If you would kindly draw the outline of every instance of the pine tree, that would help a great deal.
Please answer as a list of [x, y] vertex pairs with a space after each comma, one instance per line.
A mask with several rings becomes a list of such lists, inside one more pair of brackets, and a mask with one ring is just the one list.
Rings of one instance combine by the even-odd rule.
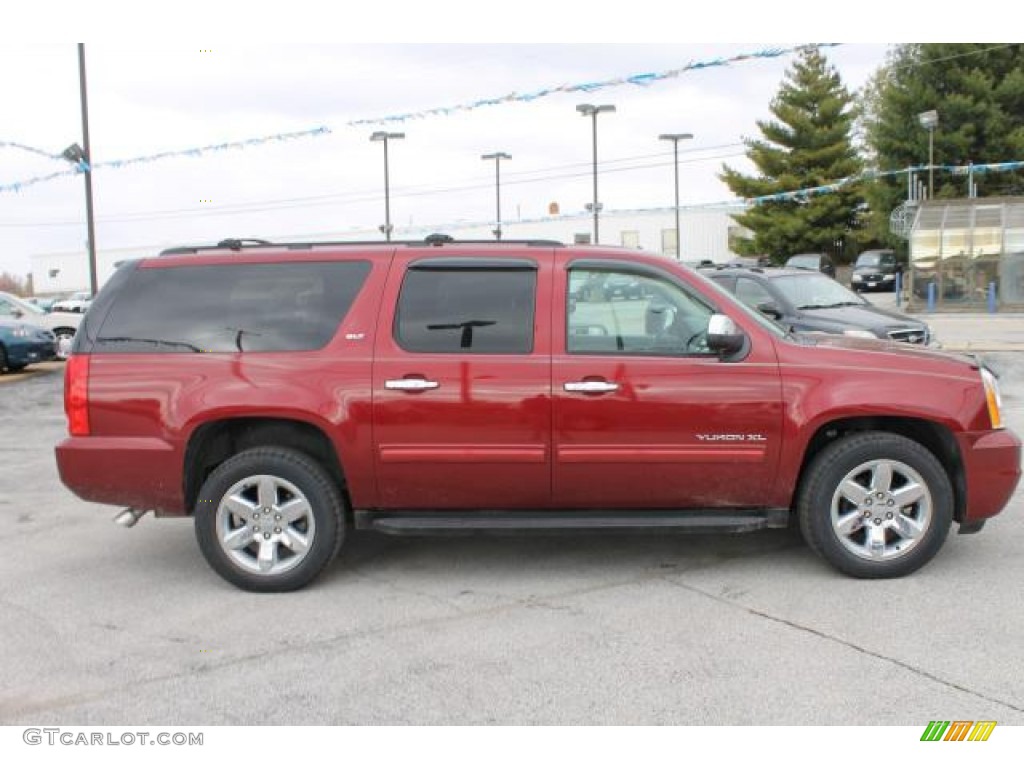
[[[837, 72], [817, 49], [806, 49], [788, 70], [770, 109], [776, 119], [756, 123], [764, 139], [745, 139], [748, 157], [760, 172], [758, 176], [746, 176], [725, 165], [720, 177], [738, 197], [751, 198], [818, 187], [858, 174], [863, 167], [850, 138], [856, 114], [850, 96]], [[755, 233], [753, 239], [737, 245], [742, 252], [770, 255], [776, 262], [801, 252], [826, 252], [842, 260], [845, 240], [856, 228], [862, 201], [859, 184], [850, 184], [825, 194], [810, 195], [805, 198], [761, 203], [734, 217], [738, 223]]]
[[[928, 165], [929, 132], [919, 125], [918, 115], [929, 110], [938, 111], [939, 123], [934, 133], [934, 194], [937, 199], [967, 196], [967, 178], [946, 171], [940, 167], [1024, 160], [1024, 45], [1018, 44], [907, 44], [896, 47], [867, 88], [862, 99], [864, 130], [873, 167], [881, 172]], [[907, 198], [907, 174], [884, 177], [869, 187], [870, 231], [879, 242], [889, 238], [889, 213]], [[979, 196], [1024, 194], [1024, 173], [1013, 172], [974, 175]], [[918, 178], [927, 184], [927, 171], [920, 171]]]

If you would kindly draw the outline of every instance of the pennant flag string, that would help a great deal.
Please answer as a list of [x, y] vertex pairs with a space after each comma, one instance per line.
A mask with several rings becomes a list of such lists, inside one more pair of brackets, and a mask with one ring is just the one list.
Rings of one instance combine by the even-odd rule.
[[[743, 199], [745, 205], [758, 205], [771, 202], [804, 201], [810, 197], [837, 192], [844, 187], [857, 182], [927, 171], [929, 166], [913, 166], [905, 169], [885, 171], [869, 171], [837, 180], [828, 184], [797, 190], [776, 193]], [[986, 164], [956, 165], [934, 165], [934, 171], [949, 172], [955, 175], [966, 175], [973, 172], [979, 174], [1015, 171], [1024, 169], [1024, 160]]]
[[[91, 169], [104, 168], [118, 169], [143, 163], [153, 162], [174, 157], [198, 157], [211, 152], [239, 149], [275, 142], [279, 142], [323, 135], [332, 132], [325, 125], [309, 130], [277, 134], [232, 142], [228, 142], [180, 150], [171, 150], [144, 156], [126, 159], [93, 163], [92, 165], [82, 162], [65, 170], [35, 177], [21, 181], [0, 185], [0, 192], [17, 192], [27, 187], [61, 177], [75, 175]], [[62, 155], [51, 155], [40, 150], [36, 152], [58, 160], [65, 161]], [[12, 144], [10, 141], [2, 144]], [[18, 146], [25, 149], [31, 148]]]
[[[813, 43], [784, 48], [769, 48], [758, 51], [700, 61], [692, 61], [683, 66], [661, 72], [646, 72], [605, 80], [560, 85], [526, 93], [516, 92], [466, 103], [374, 118], [351, 120], [344, 124], [349, 127], [390, 123], [439, 115], [446, 115], [514, 102], [530, 102], [559, 93], [590, 93], [607, 88], [629, 85], [645, 87], [655, 82], [678, 77], [688, 72], [729, 65], [755, 59], [775, 58], [805, 50], [836, 46], [840, 43]], [[231, 150], [275, 142], [323, 135], [331, 132], [330, 128], [322, 126], [311, 130], [276, 134], [238, 141], [180, 150], [173, 150], [134, 158], [94, 163], [92, 168], [119, 168], [176, 157], [198, 157], [210, 152]], [[0, 185], [0, 192], [18, 192], [25, 188], [61, 177], [84, 172], [89, 167], [81, 163], [75, 168]], [[64, 156], [15, 142], [0, 140], [0, 148], [14, 148], [63, 162]]]
[[783, 48], [770, 48], [758, 51], [702, 61], [692, 61], [681, 67], [660, 72], [635, 74], [606, 80], [562, 85], [546, 88], [530, 93], [513, 92], [508, 94], [450, 106], [432, 108], [413, 112], [399, 113], [382, 117], [353, 120], [346, 123], [350, 127], [391, 123], [468, 111], [488, 106], [514, 102], [529, 102], [558, 93], [591, 92], [625, 85], [646, 86], [656, 81], [675, 78], [692, 71], [726, 66], [754, 59], [775, 58], [812, 49], [835, 47], [840, 43], [815, 43]]

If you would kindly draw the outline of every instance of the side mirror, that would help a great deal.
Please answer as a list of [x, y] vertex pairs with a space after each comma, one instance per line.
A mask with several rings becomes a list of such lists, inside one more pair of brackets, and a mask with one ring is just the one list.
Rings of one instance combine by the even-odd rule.
[[715, 314], [710, 317], [707, 332], [707, 343], [710, 350], [724, 357], [728, 357], [741, 351], [746, 343], [746, 336], [730, 317], [720, 314]]
[[777, 304], [773, 302], [764, 302], [756, 306], [757, 311], [773, 319], [778, 320], [782, 318], [782, 313]]
[[19, 308], [12, 308], [11, 313], [12, 316], [19, 319], [23, 317], [25, 313]]

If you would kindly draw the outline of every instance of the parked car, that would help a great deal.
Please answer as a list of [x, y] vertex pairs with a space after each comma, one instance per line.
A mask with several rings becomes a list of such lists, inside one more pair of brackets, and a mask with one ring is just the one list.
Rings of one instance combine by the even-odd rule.
[[68, 297], [59, 300], [54, 303], [51, 308], [54, 311], [58, 311], [78, 313], [84, 313], [90, 306], [92, 299], [91, 293], [87, 291], [73, 293]]
[[8, 317], [0, 317], [0, 373], [18, 371], [30, 364], [53, 359], [56, 353], [56, 341], [54, 336], [49, 330]]
[[897, 273], [903, 273], [904, 263], [898, 260], [895, 251], [887, 249], [863, 251], [856, 259], [851, 277], [851, 287], [856, 291], [895, 291], [896, 277]]
[[878, 338], [924, 345], [936, 343], [926, 323], [899, 312], [876, 307], [838, 282], [823, 274], [797, 269], [767, 268], [756, 270], [719, 270], [707, 275], [750, 307], [772, 318], [789, 331], [826, 333], [866, 338]]
[[571, 287], [571, 296], [577, 301], [609, 301], [615, 299], [634, 299], [643, 298], [640, 283], [629, 275], [615, 276], [595, 275], [590, 277], [585, 281], [577, 280]]
[[836, 274], [835, 264], [827, 254], [800, 254], [789, 257], [785, 263], [785, 267], [817, 271], [834, 278]]
[[58, 300], [52, 297], [31, 296], [25, 297], [25, 301], [37, 307], [45, 312], [52, 311], [53, 304]]
[[[61, 480], [83, 500], [125, 506], [116, 519], [130, 527], [149, 509], [161, 516], [192, 516], [200, 549], [213, 570], [237, 586], [254, 591], [286, 591], [308, 584], [332, 561], [352, 527], [391, 534], [554, 531], [736, 532], [798, 525], [812, 548], [838, 570], [857, 577], [878, 578], [908, 575], [934, 558], [954, 521], [962, 534], [976, 531], [1006, 506], [1021, 476], [1021, 440], [1003, 424], [998, 381], [978, 360], [876, 339], [790, 334], [701, 275], [659, 255], [606, 247], [515, 241], [461, 243], [433, 235], [422, 241], [369, 244], [250, 244], [232, 240], [217, 246], [177, 249], [123, 265], [106, 284], [84, 319], [65, 372], [65, 403], [70, 435], [55, 448]], [[643, 299], [576, 301], [571, 291], [617, 278], [640, 282]], [[823, 275], [788, 270], [793, 280], [828, 280]]]
[[5, 317], [50, 330], [56, 338], [58, 359], [66, 359], [70, 353], [72, 340], [82, 321], [82, 314], [59, 311], [48, 312], [10, 293], [0, 292], [0, 317]]

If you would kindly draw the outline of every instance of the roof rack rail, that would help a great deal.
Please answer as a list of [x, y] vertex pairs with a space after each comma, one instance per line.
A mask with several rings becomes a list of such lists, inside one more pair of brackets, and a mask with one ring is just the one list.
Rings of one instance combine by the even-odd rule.
[[265, 246], [274, 245], [270, 241], [252, 238], [248, 239], [244, 238], [238, 239], [224, 239], [216, 244], [218, 248], [227, 248], [233, 250], [240, 250], [244, 247], [249, 246]]
[[259, 239], [233, 238], [221, 240], [215, 245], [184, 246], [165, 249], [160, 252], [160, 256], [192, 255], [204, 251], [228, 249], [234, 251], [240, 251], [248, 248], [273, 247], [289, 250], [308, 250], [318, 247], [345, 246], [406, 247], [421, 247], [425, 245], [439, 247], [446, 245], [514, 245], [532, 247], [549, 247], [554, 248], [565, 247], [561, 241], [544, 239], [500, 240], [484, 239], [458, 240], [449, 235], [441, 233], [434, 233], [420, 240], [385, 241], [378, 240], [366, 241], [317, 241], [277, 243]]

